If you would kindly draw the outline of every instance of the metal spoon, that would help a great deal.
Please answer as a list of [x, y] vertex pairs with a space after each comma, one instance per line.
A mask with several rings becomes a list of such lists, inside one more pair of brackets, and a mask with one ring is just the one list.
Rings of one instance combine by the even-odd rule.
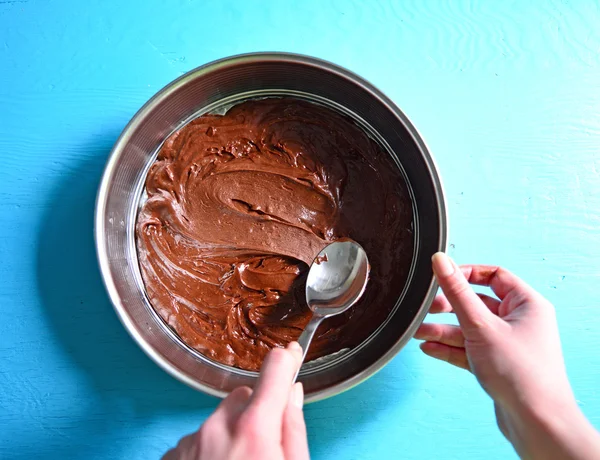
[[[311, 265], [308, 275], [305, 294], [308, 306], [314, 314], [298, 340], [303, 350], [302, 362], [303, 362], [312, 339], [319, 325], [324, 319], [344, 312], [357, 302], [364, 292], [366, 287], [370, 268], [365, 250], [357, 243], [351, 240], [346, 240], [333, 243], [327, 246], [320, 252]], [[296, 380], [299, 370], [293, 380]]]

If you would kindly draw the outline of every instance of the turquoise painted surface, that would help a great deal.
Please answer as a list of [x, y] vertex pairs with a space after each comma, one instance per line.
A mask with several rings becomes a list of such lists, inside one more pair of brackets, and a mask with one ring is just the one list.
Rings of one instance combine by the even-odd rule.
[[[451, 225], [450, 252], [458, 261], [500, 263], [522, 275], [557, 305], [568, 370], [580, 404], [593, 423], [600, 428], [600, 320], [597, 287], [600, 281], [600, 5], [593, 1], [496, 2], [388, 1], [100, 1], [0, 0], [0, 309], [0, 458], [157, 458], [183, 434], [196, 429], [218, 402], [191, 390], [162, 372], [137, 348], [116, 319], [98, 276], [92, 237], [92, 217], [96, 186], [111, 146], [131, 116], [158, 89], [187, 70], [214, 59], [240, 52], [278, 50], [309, 54], [341, 64], [372, 81], [397, 102], [424, 135], [439, 164], [446, 187]], [[344, 395], [306, 407], [311, 452], [315, 459], [441, 458], [446, 459], [513, 458], [512, 450], [496, 429], [492, 405], [470, 375], [424, 357], [413, 342], [379, 374]]]

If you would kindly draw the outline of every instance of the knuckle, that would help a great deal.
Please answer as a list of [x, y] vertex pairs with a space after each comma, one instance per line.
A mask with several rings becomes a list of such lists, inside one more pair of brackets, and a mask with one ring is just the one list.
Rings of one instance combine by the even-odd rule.
[[432, 324], [430, 330], [430, 336], [433, 341], [440, 342], [442, 341], [444, 337], [444, 333], [443, 326], [439, 324], [433, 323]]
[[260, 411], [255, 408], [250, 408], [241, 414], [236, 423], [235, 429], [237, 434], [253, 438], [259, 438], [262, 432], [261, 425], [262, 417]]
[[496, 316], [492, 316], [489, 318], [476, 318], [472, 319], [467, 329], [469, 340], [465, 339], [465, 346], [468, 341], [470, 348], [479, 347], [484, 347], [491, 348], [498, 346], [506, 340], [506, 335], [508, 332], [509, 325], [501, 320], [495, 321]]
[[464, 343], [465, 341], [464, 336], [460, 328], [454, 327], [448, 328], [448, 330], [444, 339], [448, 342], [452, 344], [453, 346], [464, 347]]
[[554, 305], [547, 299], [540, 294], [536, 293], [537, 295], [534, 301], [538, 306], [541, 309], [543, 309], [549, 312], [554, 313], [556, 312], [556, 309]]
[[199, 430], [196, 435], [196, 441], [202, 444], [206, 443], [215, 438], [218, 434], [218, 427], [213, 417], [209, 417]]
[[512, 302], [516, 306], [527, 304], [535, 304], [536, 300], [534, 296], [529, 292], [517, 289], [513, 289], [505, 296], [505, 300]]
[[480, 331], [489, 329], [489, 320], [488, 322], [485, 318], [479, 317], [474, 317], [470, 319], [469, 329], [474, 330]]
[[541, 314], [551, 316], [556, 316], [556, 310], [553, 304], [539, 294], [530, 299], [528, 304], [532, 310]]
[[510, 277], [514, 276], [512, 272], [502, 266], [492, 266], [494, 267], [490, 267], [489, 279], [493, 276], [500, 278], [505, 277], [512, 276]]
[[463, 295], [467, 290], [471, 289], [469, 284], [454, 275], [452, 279], [448, 284], [448, 290], [451, 295], [455, 297], [459, 297]]

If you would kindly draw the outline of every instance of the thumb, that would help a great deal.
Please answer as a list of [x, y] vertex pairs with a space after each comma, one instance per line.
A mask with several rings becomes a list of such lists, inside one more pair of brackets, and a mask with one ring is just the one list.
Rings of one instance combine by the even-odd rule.
[[487, 329], [491, 329], [496, 325], [499, 320], [485, 305], [473, 290], [462, 272], [458, 267], [446, 254], [439, 252], [432, 257], [432, 267], [437, 280], [442, 290], [455, 312], [466, 340], [473, 339], [482, 335]]
[[282, 439], [282, 444], [285, 460], [309, 460], [309, 454], [306, 427], [302, 408], [304, 395], [302, 383], [295, 383], [292, 388], [287, 406], [283, 416]]

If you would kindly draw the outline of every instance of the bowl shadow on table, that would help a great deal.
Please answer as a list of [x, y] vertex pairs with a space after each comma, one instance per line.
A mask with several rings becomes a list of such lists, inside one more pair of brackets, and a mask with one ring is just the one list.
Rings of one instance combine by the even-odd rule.
[[[70, 169], [61, 173], [56, 189], [51, 193], [38, 240], [37, 280], [42, 301], [49, 324], [72, 364], [75, 372], [82, 372], [103, 405], [101, 409], [104, 420], [100, 424], [96, 413], [92, 431], [105, 430], [100, 436], [111, 430], [111, 417], [123, 418], [123, 407], [127, 410], [127, 417], [146, 419], [153, 415], [185, 411], [206, 414], [217, 405], [219, 400], [191, 389], [164, 372], [143, 353], [125, 331], [111, 305], [102, 283], [96, 256], [93, 233], [95, 199], [101, 176], [111, 148], [117, 137], [117, 133], [97, 139], [80, 149], [80, 157]], [[77, 423], [85, 424], [87, 420], [77, 420]], [[66, 453], [66, 457], [75, 457]]]

